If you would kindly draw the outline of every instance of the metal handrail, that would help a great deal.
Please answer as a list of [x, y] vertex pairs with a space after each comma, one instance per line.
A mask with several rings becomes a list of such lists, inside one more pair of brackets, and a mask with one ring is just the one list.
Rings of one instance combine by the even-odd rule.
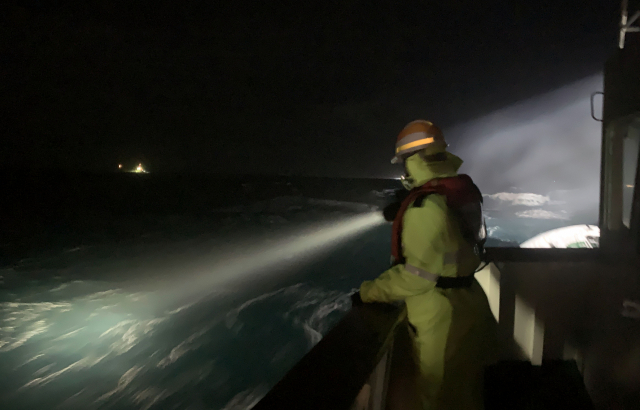
[[604, 97], [604, 93], [602, 92], [593, 92], [591, 95], [590, 100], [591, 116], [594, 120], [599, 122], [603, 122], [603, 119], [601, 118], [597, 118], [595, 115], [594, 103], [594, 99], [596, 95], [603, 95]]

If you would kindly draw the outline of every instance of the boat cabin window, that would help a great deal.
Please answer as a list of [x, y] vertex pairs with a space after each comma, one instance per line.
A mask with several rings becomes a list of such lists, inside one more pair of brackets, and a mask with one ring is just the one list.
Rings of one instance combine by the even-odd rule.
[[630, 229], [631, 216], [634, 192], [637, 183], [638, 163], [640, 152], [640, 114], [638, 114], [630, 124], [626, 134], [623, 139], [623, 160], [622, 181], [623, 187], [622, 208], [622, 219], [625, 226]]

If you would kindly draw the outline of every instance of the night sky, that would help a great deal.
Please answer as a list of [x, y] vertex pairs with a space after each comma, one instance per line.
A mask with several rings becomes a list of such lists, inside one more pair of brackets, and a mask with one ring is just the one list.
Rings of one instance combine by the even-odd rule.
[[255, 173], [371, 177], [391, 177], [399, 171], [389, 163], [398, 131], [409, 121], [418, 118], [432, 119], [446, 131], [455, 126], [600, 72], [606, 57], [615, 49], [620, 2], [614, 0], [588, 1], [344, 1], [138, 1], [98, 0], [70, 2], [27, 1], [1, 6], [0, 39], [2, 144], [0, 165], [110, 171], [120, 163], [143, 162], [151, 172]]

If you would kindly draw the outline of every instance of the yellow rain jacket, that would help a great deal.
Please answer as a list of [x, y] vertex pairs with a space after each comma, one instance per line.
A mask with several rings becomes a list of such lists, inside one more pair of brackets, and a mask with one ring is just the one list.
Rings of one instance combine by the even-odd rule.
[[[419, 362], [421, 378], [418, 383], [420, 395], [424, 409], [470, 410], [483, 408], [482, 390], [483, 367], [493, 360], [495, 344], [495, 321], [491, 313], [486, 295], [475, 279], [469, 288], [446, 289], [436, 288], [436, 283], [407, 271], [404, 265], [395, 265], [374, 280], [361, 283], [360, 292], [363, 302], [388, 302], [405, 300], [408, 319], [417, 331], [414, 344]], [[459, 222], [447, 207], [444, 195], [431, 194], [424, 199], [420, 207], [409, 206], [403, 217], [402, 248], [407, 264], [425, 271], [448, 277], [472, 275], [480, 262], [473, 250], [473, 246], [463, 238]], [[420, 186], [435, 178], [455, 176], [463, 160], [447, 152], [447, 161], [426, 163], [419, 155], [410, 156], [406, 162], [407, 173], [414, 179], [414, 186]]]

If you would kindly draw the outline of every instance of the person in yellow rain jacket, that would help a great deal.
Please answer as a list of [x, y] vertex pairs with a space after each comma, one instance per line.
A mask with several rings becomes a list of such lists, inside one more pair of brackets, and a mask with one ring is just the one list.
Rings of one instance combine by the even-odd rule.
[[[446, 181], [459, 181], [457, 171], [463, 161], [449, 152], [441, 131], [429, 121], [418, 120], [407, 125], [399, 135], [393, 162], [402, 162], [405, 167], [404, 186], [412, 191], [394, 221], [394, 235], [398, 235], [395, 251], [396, 264], [375, 279], [361, 284], [359, 295], [362, 302], [389, 302], [404, 300], [407, 310], [407, 318], [415, 330], [414, 344], [420, 367], [419, 393], [424, 409], [483, 409], [483, 367], [491, 363], [495, 353], [495, 322], [483, 290], [473, 276], [480, 263], [477, 247], [460, 213], [451, 208], [452, 197], [449, 192], [434, 190], [433, 186], [446, 185]], [[482, 196], [471, 181], [472, 188], [462, 190], [476, 189], [474, 194]], [[427, 196], [416, 192], [426, 188]]]

